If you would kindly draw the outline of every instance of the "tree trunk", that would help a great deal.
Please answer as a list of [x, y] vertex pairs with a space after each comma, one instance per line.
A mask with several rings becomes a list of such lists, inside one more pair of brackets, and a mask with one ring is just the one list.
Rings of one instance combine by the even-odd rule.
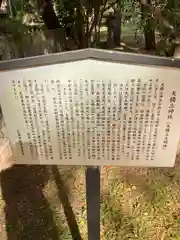
[[108, 48], [112, 48], [120, 46], [121, 34], [121, 8], [120, 4], [116, 4], [114, 7], [114, 13], [109, 15], [107, 19], [107, 25], [108, 31], [107, 44]]
[[38, 4], [40, 11], [41, 9], [41, 14], [45, 24], [48, 30], [52, 30], [57, 29], [61, 27], [58, 19], [53, 8], [52, 1], [53, 0], [38, 0]]
[[80, 5], [78, 11], [77, 9], [77, 14], [75, 23], [74, 28], [74, 33], [75, 39], [78, 44], [78, 48], [81, 48], [79, 49], [86, 47], [85, 35], [84, 24], [84, 19], [82, 13], [82, 9]]
[[11, 0], [9, 0], [7, 1], [8, 5], [8, 11], [10, 16], [12, 17], [13, 15], [12, 7], [12, 3]]
[[40, 10], [42, 17], [46, 26], [48, 30], [51, 30], [54, 37], [55, 44], [59, 42], [61, 46], [61, 50], [66, 49], [66, 43], [65, 34], [62, 29], [53, 7], [52, 0], [38, 0], [38, 6]]
[[108, 31], [107, 38], [107, 47], [110, 48], [114, 48], [115, 47], [114, 44], [113, 33], [113, 29], [112, 25], [114, 24], [112, 24], [113, 18], [111, 14], [107, 17], [107, 27]]
[[144, 23], [144, 30], [145, 44], [145, 48], [148, 50], [152, 50], [156, 49], [155, 32], [154, 26], [153, 23], [152, 15], [149, 7], [151, 4], [151, 0], [145, 0], [141, 2], [141, 13], [142, 19]]
[[120, 46], [121, 34], [121, 9], [119, 5], [119, 3], [115, 10], [114, 26], [113, 33], [114, 44], [116, 48], [117, 47]]
[[175, 8], [175, 0], [168, 0], [167, 5], [168, 9], [171, 10]]

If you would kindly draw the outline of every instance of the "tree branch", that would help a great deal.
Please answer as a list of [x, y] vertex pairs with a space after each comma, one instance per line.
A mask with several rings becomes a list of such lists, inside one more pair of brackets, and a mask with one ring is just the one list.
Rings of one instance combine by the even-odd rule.
[[[104, 10], [104, 12], [108, 10], [116, 4], [117, 4], [117, 0], [116, 1], [107, 6]], [[107, 1], [106, 0], [106, 2], [107, 2]]]
[[98, 4], [94, 6], [94, 12], [95, 10], [94, 15], [89, 31], [87, 32], [87, 36], [90, 37], [94, 27], [96, 27], [98, 22], [98, 17], [100, 13], [100, 9], [101, 5], [99, 1]]
[[154, 19], [160, 22], [162, 22], [163, 25], [167, 28], [174, 32], [175, 32], [175, 30], [173, 26], [163, 17], [162, 11], [159, 7], [155, 7], [149, 4], [148, 4], [146, 0], [140, 0], [140, 4], [144, 6], [149, 8], [149, 9], [153, 15]]
[[105, 11], [107, 3], [107, 0], [105, 0], [104, 6], [103, 7], [100, 13], [99, 25], [100, 25], [103, 17], [103, 15]]

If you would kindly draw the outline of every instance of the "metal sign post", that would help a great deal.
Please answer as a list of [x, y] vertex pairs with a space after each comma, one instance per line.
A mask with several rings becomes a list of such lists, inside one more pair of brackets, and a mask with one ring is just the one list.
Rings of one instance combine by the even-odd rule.
[[87, 210], [87, 214], [88, 234], [88, 240], [100, 240], [100, 172], [99, 167], [95, 168], [91, 167], [88, 167], [86, 171], [86, 192]]

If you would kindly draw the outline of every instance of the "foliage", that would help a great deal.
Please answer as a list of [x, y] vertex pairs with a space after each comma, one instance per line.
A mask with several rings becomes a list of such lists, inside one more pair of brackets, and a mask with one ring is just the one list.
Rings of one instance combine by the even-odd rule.
[[[130, 0], [100, 0], [96, 1], [86, 0], [56, 0], [52, 1], [38, 0], [17, 0], [13, 1], [11, 0], [12, 10], [13, 15], [1, 20], [0, 28], [2, 25], [6, 29], [5, 33], [12, 33], [13, 39], [20, 39], [22, 35], [31, 34], [34, 30], [43, 29], [43, 20], [41, 15], [41, 11], [38, 7], [38, 3], [48, 2], [53, 4], [54, 11], [59, 21], [59, 25], [63, 30], [67, 38], [65, 39], [71, 39], [77, 48], [81, 48], [90, 46], [99, 45], [101, 40], [100, 36], [102, 25], [108, 28], [107, 24], [107, 20], [111, 14], [115, 12], [118, 5], [120, 6], [121, 14], [120, 13], [121, 29], [127, 23], [131, 22], [133, 26], [136, 26], [135, 39], [136, 37], [145, 33], [149, 34], [145, 40], [150, 39], [150, 31], [155, 37], [156, 53], [162, 55], [172, 55], [174, 47], [179, 40], [180, 30], [180, 2], [173, 0], [142, 0], [138, 1]], [[146, 11], [142, 10], [142, 4], [145, 4]]]

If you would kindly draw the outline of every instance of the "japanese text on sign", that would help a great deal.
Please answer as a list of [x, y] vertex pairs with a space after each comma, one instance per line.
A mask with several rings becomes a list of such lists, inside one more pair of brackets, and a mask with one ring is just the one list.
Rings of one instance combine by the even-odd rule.
[[[7, 122], [7, 127], [20, 163], [26, 158], [27, 163], [34, 164], [38, 163], [43, 164], [63, 164], [102, 165], [107, 164], [141, 166], [164, 166], [173, 165], [172, 160], [168, 162], [173, 140], [177, 143], [178, 136], [175, 132], [174, 121], [178, 120], [177, 103], [180, 99], [176, 90], [177, 81], [172, 82], [168, 82], [168, 74], [165, 78], [161, 70], [154, 69], [149, 67], [100, 62], [93, 60], [87, 60], [80, 63], [76, 62], [63, 64], [51, 66], [52, 75], [43, 73], [48, 71], [49, 66], [36, 68], [29, 71], [17, 70], [10, 76], [6, 72], [2, 74], [6, 80], [3, 86], [5, 89], [1, 98], [2, 105], [7, 102], [12, 104], [12, 109], [6, 110], [4, 114]], [[11, 123], [10, 119], [13, 109], [17, 111], [18, 123]], [[89, 78], [88, 69], [93, 69], [93, 74]], [[67, 67], [73, 69], [72, 73], [67, 72]], [[81, 66], [81, 70], [77, 70], [77, 66]], [[164, 162], [161, 162], [164, 155]]]

